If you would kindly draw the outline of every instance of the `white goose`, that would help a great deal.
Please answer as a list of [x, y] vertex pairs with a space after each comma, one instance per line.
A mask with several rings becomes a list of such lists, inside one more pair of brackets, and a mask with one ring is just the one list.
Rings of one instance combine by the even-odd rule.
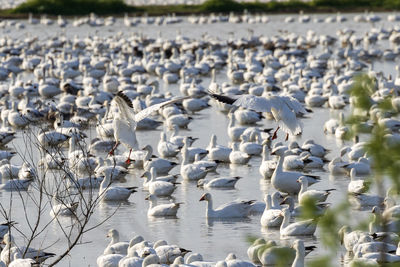
[[179, 208], [182, 203], [178, 203], [162, 204], [157, 205], [157, 196], [152, 194], [148, 195], [145, 199], [150, 201], [150, 205], [147, 214], [149, 216], [159, 217], [168, 216], [176, 216], [177, 212]]
[[111, 254], [116, 254], [127, 255], [127, 250], [129, 246], [129, 243], [127, 242], [120, 242], [119, 233], [116, 229], [110, 229], [107, 234], [106, 236], [107, 238], [111, 238], [110, 242], [106, 248], [103, 253], [104, 255]]
[[[114, 118], [114, 137], [117, 144], [121, 142], [131, 151], [133, 149], [138, 150], [138, 143], [136, 137], [136, 127], [138, 122], [148, 117], [149, 115], [163, 107], [183, 100], [189, 97], [183, 97], [170, 100], [157, 104], [150, 106], [135, 114], [131, 100], [125, 95], [121, 92], [117, 92], [119, 93], [114, 97], [113, 101], [117, 104], [119, 111]], [[112, 154], [116, 147], [114, 147], [110, 154]], [[130, 156], [129, 154], [127, 161], [129, 160]]]
[[252, 95], [242, 95], [235, 99], [223, 95], [217, 94], [213, 92], [209, 92], [209, 95], [219, 101], [224, 103], [251, 109], [258, 112], [266, 112], [271, 113], [273, 117], [277, 122], [280, 127], [288, 134], [296, 135], [301, 133], [302, 129], [301, 123], [297, 120], [296, 115], [299, 114], [305, 114], [307, 113], [303, 106], [295, 99], [289, 96], [281, 96], [273, 95], [265, 97], [261, 97]]
[[264, 145], [263, 146], [262, 157], [262, 161], [260, 165], [259, 170], [260, 174], [262, 175], [264, 179], [270, 179], [275, 169], [277, 164], [276, 161], [268, 159], [269, 149], [267, 144], [266, 144]]
[[319, 176], [305, 175], [299, 172], [291, 172], [283, 171], [283, 167], [284, 155], [286, 149], [283, 147], [277, 147], [270, 155], [279, 155], [279, 160], [277, 166], [271, 178], [271, 182], [274, 187], [279, 191], [291, 194], [296, 194], [300, 191], [301, 185], [296, 181], [302, 176], [306, 176], [310, 185], [315, 183], [319, 181]]
[[232, 151], [229, 156], [230, 162], [232, 164], [238, 164], [243, 165], [248, 163], [251, 157], [251, 156], [246, 153], [239, 150], [239, 144], [237, 143], [233, 143], [232, 147]]
[[222, 177], [213, 179], [208, 181], [203, 179], [198, 180], [197, 185], [198, 187], [202, 187], [207, 189], [214, 188], [234, 188], [236, 183], [242, 178], [237, 176], [235, 177]]
[[228, 147], [220, 145], [217, 144], [217, 138], [215, 134], [214, 133], [211, 137], [211, 140], [209, 145], [207, 148], [208, 154], [208, 158], [211, 160], [216, 160], [224, 162], [230, 162], [229, 157], [229, 156], [232, 151], [232, 149]]
[[241, 218], [246, 217], [248, 216], [251, 209], [251, 204], [255, 201], [236, 201], [227, 203], [221, 206], [216, 209], [213, 209], [213, 205], [212, 198], [210, 193], [207, 193], [203, 194], [199, 201], [206, 201], [208, 202], [206, 210], [206, 217], [209, 218]]
[[158, 197], [161, 196], [165, 196], [163, 197], [169, 196], [173, 193], [176, 188], [176, 184], [169, 182], [157, 180], [154, 179], [157, 177], [157, 173], [155, 168], [154, 167], [150, 169], [151, 179], [152, 180], [148, 181], [147, 186], [150, 194], [154, 195]]
[[294, 262], [293, 262], [291, 267], [303, 267], [305, 266], [304, 261], [305, 255], [305, 251], [304, 242], [301, 240], [295, 240], [293, 246], [296, 251], [296, 256]]
[[204, 179], [209, 171], [207, 169], [196, 164], [195, 163], [191, 164], [189, 162], [188, 156], [188, 152], [186, 147], [185, 145], [182, 149], [182, 161], [181, 166], [180, 173], [183, 179], [188, 180], [195, 180]]
[[281, 210], [279, 209], [272, 208], [271, 201], [271, 196], [270, 194], [266, 194], [264, 198], [266, 205], [265, 209], [260, 220], [262, 226], [267, 227], [278, 227], [282, 224], [283, 218]]
[[53, 202], [55, 202], [51, 205], [50, 216], [54, 217], [59, 216], [71, 216], [75, 215], [76, 209], [77, 209], [79, 204], [78, 202], [68, 203], [63, 203], [63, 201], [59, 201], [58, 198], [59, 197], [55, 194], [53, 197]]
[[308, 181], [307, 177], [303, 176], [301, 176], [297, 181], [301, 184], [301, 188], [298, 195], [299, 203], [300, 205], [304, 204], [308, 200], [312, 200], [316, 202], [316, 203], [321, 202], [325, 202], [331, 191], [336, 189], [330, 189], [322, 191], [320, 190], [308, 190]]
[[356, 171], [355, 169], [351, 169], [350, 174], [350, 178], [351, 180], [349, 184], [348, 185], [348, 192], [350, 193], [354, 193], [358, 194], [365, 193], [367, 190], [368, 192], [368, 182], [364, 180], [356, 178]]
[[179, 147], [176, 145], [168, 141], [165, 132], [161, 132], [160, 136], [160, 140], [157, 147], [159, 153], [161, 157], [166, 158], [171, 157], [175, 157], [180, 151]]
[[136, 187], [125, 187], [111, 186], [111, 171], [113, 171], [109, 169], [105, 171], [105, 176], [103, 180], [100, 185], [99, 193], [99, 197], [103, 200], [106, 201], [120, 201], [127, 200], [130, 196], [132, 193], [136, 192]]
[[317, 226], [316, 221], [312, 219], [301, 221], [296, 222], [291, 224], [289, 224], [290, 218], [291, 217], [290, 212], [288, 208], [284, 208], [282, 212], [283, 216], [284, 216], [283, 221], [280, 227], [280, 235], [283, 236], [298, 236], [313, 235], [315, 231]]
[[14, 255], [18, 253], [18, 258], [21, 258], [23, 254], [25, 259], [31, 258], [29, 259], [33, 259], [37, 262], [40, 263], [44, 261], [48, 258], [55, 256], [57, 254], [51, 253], [49, 253], [42, 250], [38, 250], [30, 247], [26, 247], [22, 246], [21, 247], [15, 246], [14, 241], [14, 239], [10, 233], [8, 233], [4, 235], [3, 241], [5, 244], [5, 246], [1, 252], [0, 256], [1, 260], [2, 261], [8, 265], [9, 264], [11, 259], [14, 259]]
[[260, 155], [262, 151], [263, 148], [262, 145], [256, 143], [250, 142], [249, 141], [248, 137], [244, 135], [242, 135], [241, 138], [242, 140], [239, 146], [239, 150], [242, 152], [246, 153], [249, 155]]

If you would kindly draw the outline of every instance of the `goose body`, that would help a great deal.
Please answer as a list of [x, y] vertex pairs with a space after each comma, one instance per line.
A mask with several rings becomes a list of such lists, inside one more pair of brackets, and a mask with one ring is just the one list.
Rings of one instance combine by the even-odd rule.
[[200, 199], [200, 201], [206, 201], [208, 202], [206, 210], [206, 217], [209, 218], [241, 218], [246, 217], [250, 214], [251, 205], [254, 201], [244, 201], [232, 202], [225, 204], [221, 206], [216, 209], [213, 209], [212, 203], [213, 205], [211, 194], [207, 193], [205, 193]]

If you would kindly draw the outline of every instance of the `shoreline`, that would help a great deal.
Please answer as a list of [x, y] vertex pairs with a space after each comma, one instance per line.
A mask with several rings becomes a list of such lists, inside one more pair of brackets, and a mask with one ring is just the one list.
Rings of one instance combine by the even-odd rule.
[[[374, 12], [393, 12], [400, 11], [400, 4], [393, 0], [364, 2], [367, 4], [362, 4], [356, 0], [345, 2], [330, 3], [324, 0], [316, 0], [309, 2], [294, 1], [286, 2], [275, 2], [265, 3], [253, 2], [239, 3], [232, 0], [209, 0], [200, 5], [167, 5], [135, 6], [127, 5], [123, 2], [118, 0], [113, 0], [97, 2], [94, 0], [76, 0], [72, 1], [86, 6], [77, 8], [69, 2], [61, 1], [56, 5], [51, 5], [45, 0], [32, 0], [22, 4], [13, 9], [4, 10], [0, 10], [0, 19], [17, 19], [28, 18], [28, 14], [31, 13], [35, 16], [45, 14], [51, 16], [62, 15], [68, 17], [89, 15], [92, 12], [103, 17], [112, 15], [118, 17], [120, 17], [127, 13], [131, 16], [164, 16], [174, 14], [178, 16], [219, 14], [227, 14], [231, 12], [240, 14], [247, 10], [251, 14], [298, 14], [302, 11], [305, 14], [333, 14], [339, 12], [345, 14], [349, 13]], [[95, 1], [96, 5], [92, 6]]]

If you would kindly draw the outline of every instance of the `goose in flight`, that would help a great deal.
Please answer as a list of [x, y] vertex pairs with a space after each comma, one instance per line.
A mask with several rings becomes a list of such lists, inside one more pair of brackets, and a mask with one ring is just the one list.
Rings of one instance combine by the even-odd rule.
[[133, 149], [138, 150], [138, 143], [136, 137], [135, 131], [137, 126], [137, 123], [149, 116], [149, 115], [165, 106], [178, 102], [191, 97], [180, 97], [168, 100], [148, 107], [137, 113], [136, 114], [133, 108], [132, 102], [123, 92], [119, 91], [112, 101], [117, 105], [119, 111], [116, 115], [113, 122], [114, 136], [116, 144], [113, 148], [109, 153], [111, 155], [113, 154], [116, 148], [120, 142], [124, 144], [130, 151], [128, 156], [127, 163], [130, 164], [130, 155]]
[[273, 138], [274, 140], [276, 137], [276, 133], [280, 127], [287, 134], [286, 139], [289, 134], [296, 135], [300, 134], [302, 131], [302, 126], [301, 121], [297, 120], [296, 115], [303, 115], [307, 113], [307, 111], [301, 104], [301, 103], [294, 98], [289, 96], [282, 96], [272, 95], [264, 97], [246, 94], [242, 95], [235, 99], [225, 95], [218, 94], [209, 90], [208, 95], [220, 102], [250, 109], [259, 112], [266, 112], [271, 113], [276, 122], [278, 123], [278, 127], [274, 133]]

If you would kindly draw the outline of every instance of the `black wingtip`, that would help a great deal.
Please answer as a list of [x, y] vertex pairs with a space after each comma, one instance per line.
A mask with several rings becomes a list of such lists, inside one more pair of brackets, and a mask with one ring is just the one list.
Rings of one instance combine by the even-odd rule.
[[130, 108], [133, 108], [133, 106], [132, 102], [129, 97], [125, 95], [122, 91], [118, 91], [117, 96], [121, 97], [126, 103]]
[[237, 99], [233, 99], [229, 97], [218, 94], [217, 94], [214, 92], [210, 90], [208, 90], [208, 95], [213, 98], [220, 102], [227, 104], [228, 104], [232, 105], [236, 100]]

